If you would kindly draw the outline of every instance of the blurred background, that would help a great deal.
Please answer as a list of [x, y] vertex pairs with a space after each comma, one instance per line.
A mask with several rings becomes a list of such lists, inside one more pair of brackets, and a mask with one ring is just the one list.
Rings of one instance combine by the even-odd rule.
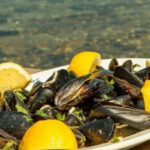
[[0, 0], [0, 62], [9, 61], [13, 61], [22, 65], [25, 67], [38, 68], [44, 69], [64, 65], [69, 63], [74, 54], [86, 50], [91, 50], [99, 52], [102, 54], [102, 58], [123, 57], [150, 57], [150, 0]]

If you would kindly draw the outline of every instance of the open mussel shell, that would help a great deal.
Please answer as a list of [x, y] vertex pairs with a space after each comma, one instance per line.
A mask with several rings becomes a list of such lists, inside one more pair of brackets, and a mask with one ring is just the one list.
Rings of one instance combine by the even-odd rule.
[[63, 110], [67, 110], [71, 108], [71, 107], [76, 105], [80, 103], [84, 100], [89, 98], [92, 97], [110, 92], [112, 89], [113, 91], [113, 86], [111, 85], [107, 85], [103, 80], [96, 78], [89, 80], [90, 75], [86, 75], [72, 80], [64, 86], [56, 93], [55, 100], [55, 105], [56, 105], [58, 109]]
[[142, 130], [146, 129], [150, 127], [150, 113], [148, 113], [143, 110], [141, 110], [133, 108], [119, 106], [105, 105], [101, 105], [94, 109], [97, 110], [95, 111], [102, 113], [100, 114], [104, 114], [113, 118], [117, 121], [122, 123], [127, 124], [132, 127], [136, 129]]
[[110, 118], [103, 118], [101, 119], [92, 121], [84, 124], [85, 125], [80, 126], [79, 130], [84, 134], [89, 141], [90, 142], [91, 142], [90, 144], [94, 145], [103, 143], [108, 141], [112, 136], [114, 131], [115, 125], [114, 121]]
[[1, 111], [3, 112], [0, 112], [0, 129], [1, 129], [17, 137], [17, 138], [21, 138], [24, 134], [27, 129], [32, 125], [32, 120], [22, 113], [13, 111], [9, 112], [5, 111]]
[[53, 73], [53, 74], [46, 82], [42, 84], [42, 87], [50, 87], [56, 92], [64, 85], [68, 82], [70, 81], [70, 76], [72, 79], [73, 77], [74, 79], [73, 74], [70, 74], [66, 71], [68, 70], [62, 69], [60, 70], [59, 70]]
[[33, 85], [31, 90], [30, 91], [30, 96], [31, 96], [35, 95], [42, 86], [43, 83], [39, 81], [37, 83], [36, 81]]
[[110, 61], [109, 66], [109, 70], [114, 71], [115, 69], [119, 64], [118, 60], [115, 58], [114, 58]]
[[[59, 109], [61, 110], [66, 109], [70, 109], [72, 106], [78, 104], [81, 98], [79, 97], [81, 92], [85, 90], [84, 86], [83, 86], [84, 84], [88, 79], [90, 75], [86, 75], [78, 78], [76, 78], [72, 80], [66, 84], [57, 92], [54, 100], [55, 104], [58, 108]], [[79, 99], [79, 100], [74, 100], [77, 96]]]
[[115, 90], [117, 94], [122, 94], [120, 95], [125, 94], [129, 95], [133, 98], [141, 98], [142, 97], [140, 88], [132, 84], [131, 84], [127, 81], [126, 80], [114, 77], [113, 78], [115, 82]]
[[115, 69], [114, 76], [120, 79], [121, 79], [125, 80], [131, 84], [136, 86], [140, 88], [144, 85], [144, 82], [137, 76], [126, 69], [125, 69], [122, 67], [116, 67]]

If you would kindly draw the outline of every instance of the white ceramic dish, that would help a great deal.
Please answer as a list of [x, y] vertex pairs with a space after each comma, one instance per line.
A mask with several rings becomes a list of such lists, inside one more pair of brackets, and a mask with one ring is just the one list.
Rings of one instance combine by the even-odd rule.
[[[132, 135], [125, 138], [121, 141], [117, 143], [107, 143], [90, 147], [81, 149], [84, 150], [119, 150], [128, 149], [140, 144], [149, 140], [150, 140], [150, 129], [146, 129], [148, 130], [141, 131], [137, 133]], [[33, 84], [37, 81], [41, 81], [43, 82], [47, 80], [53, 72], [63, 68], [65, 69], [68, 67], [66, 66], [62, 66], [60, 67], [59, 67], [51, 69], [37, 73], [33, 74], [32, 75], [33, 80], [32, 81], [28, 86], [27, 89], [30, 90]], [[138, 70], [144, 68], [146, 64], [146, 58], [120, 58], [119, 60], [118, 58], [119, 64], [121, 64], [126, 60], [130, 59], [132, 60], [134, 64], [138, 64], [142, 67], [137, 68]], [[108, 65], [111, 59], [103, 59], [101, 63], [101, 66], [105, 67], [103, 68], [108, 68]]]

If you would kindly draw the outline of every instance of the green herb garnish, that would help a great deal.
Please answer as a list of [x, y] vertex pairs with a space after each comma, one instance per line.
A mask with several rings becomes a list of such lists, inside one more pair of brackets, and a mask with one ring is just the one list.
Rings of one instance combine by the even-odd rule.
[[115, 143], [119, 142], [120, 140], [120, 138], [116, 136], [115, 135], [112, 139], [112, 142]]
[[15, 106], [17, 110], [17, 112], [21, 112], [27, 115], [28, 115], [28, 111], [24, 108], [18, 104], [15, 105]]
[[63, 121], [65, 120], [66, 116], [65, 114], [62, 114], [58, 112], [56, 116], [57, 119]]
[[107, 76], [104, 76], [104, 80], [107, 85], [111, 85], [115, 84], [115, 81], [113, 79], [109, 80]]
[[43, 117], [50, 117], [42, 110], [37, 110], [35, 114], [40, 116]]
[[17, 97], [20, 101], [22, 101], [26, 100], [26, 97], [19, 91], [21, 90], [15, 90], [15, 93]]
[[2, 150], [10, 150], [13, 145], [16, 144], [14, 141], [8, 141], [4, 147], [3, 146]]

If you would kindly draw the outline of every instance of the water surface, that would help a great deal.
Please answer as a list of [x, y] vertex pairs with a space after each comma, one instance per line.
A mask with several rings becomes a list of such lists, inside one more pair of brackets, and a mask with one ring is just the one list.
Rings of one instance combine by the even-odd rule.
[[14, 61], [26, 67], [32, 67], [45, 69], [67, 64], [68, 64], [74, 54], [86, 50], [91, 50], [99, 52], [102, 54], [102, 58], [123, 57], [150, 57], [150, 0], [0, 0], [0, 62], [9, 61]]

